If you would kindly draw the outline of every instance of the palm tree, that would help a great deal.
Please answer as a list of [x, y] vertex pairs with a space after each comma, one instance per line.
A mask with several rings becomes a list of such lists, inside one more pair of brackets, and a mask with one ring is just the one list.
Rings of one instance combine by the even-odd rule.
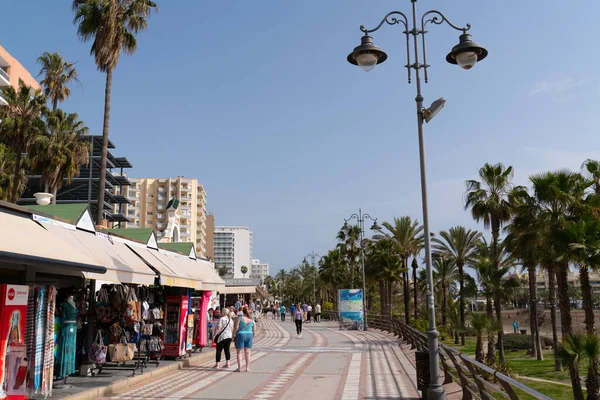
[[15, 162], [15, 155], [4, 143], [0, 142], [0, 200], [5, 201], [10, 201], [14, 184], [18, 185], [17, 192], [20, 194], [25, 190], [27, 182], [27, 176], [23, 168], [20, 169], [20, 173], [17, 181], [14, 180]]
[[[23, 153], [27, 152], [33, 140], [39, 135], [43, 134], [45, 130], [44, 124], [41, 118], [42, 113], [45, 109], [46, 99], [39, 89], [32, 93], [31, 88], [21, 84], [18, 90], [10, 87], [5, 88], [2, 95], [9, 105], [0, 108], [0, 119], [2, 122], [0, 125], [0, 140], [9, 146], [15, 156], [13, 176], [13, 182], [20, 182]], [[12, 184], [11, 202], [16, 203], [19, 196], [19, 184]]]
[[393, 304], [393, 291], [395, 283], [400, 279], [400, 272], [402, 269], [402, 262], [398, 256], [396, 243], [393, 238], [385, 236], [371, 242], [367, 255], [366, 267], [368, 274], [376, 279], [379, 285], [381, 314], [390, 317], [392, 316]]
[[585, 175], [588, 179], [592, 180], [593, 184], [593, 189], [596, 194], [600, 194], [600, 161], [596, 160], [588, 159], [582, 164], [582, 169]]
[[595, 333], [592, 291], [589, 275], [589, 269], [597, 270], [600, 265], [600, 220], [587, 216], [589, 217], [566, 226], [563, 232], [562, 241], [568, 244], [568, 248], [566, 252], [560, 255], [558, 259], [560, 261], [564, 260], [576, 263], [579, 267], [580, 273], [580, 280], [583, 302], [585, 313], [585, 324], [587, 332], [591, 334]]
[[[400, 218], [394, 217], [393, 223], [387, 222], [383, 222], [383, 227], [388, 231], [386, 235], [394, 240], [396, 249], [396, 253], [402, 261], [403, 269], [402, 271], [404, 284], [403, 290], [404, 294], [404, 302], [405, 320], [407, 324], [410, 322], [410, 313], [409, 306], [410, 300], [408, 270], [408, 261], [410, 257], [418, 253], [422, 247], [424, 242], [423, 230], [423, 226], [419, 224], [417, 220], [412, 220], [408, 215]], [[375, 236], [376, 239], [381, 238], [381, 234]]]
[[[454, 262], [458, 269], [459, 287], [459, 304], [460, 322], [463, 327], [465, 324], [465, 320], [464, 307], [465, 309], [463, 288], [464, 286], [463, 272], [464, 265], [472, 263], [477, 252], [479, 241], [481, 237], [481, 233], [467, 229], [462, 226], [457, 226], [449, 229], [449, 231], [440, 231], [440, 238], [433, 238], [433, 247], [436, 252], [446, 257], [450, 260]], [[463, 331], [461, 334], [461, 344], [465, 346], [465, 335]]]
[[354, 277], [356, 270], [357, 258], [360, 254], [360, 229], [358, 225], [348, 226], [346, 223], [343, 228], [337, 233], [337, 238], [340, 243], [338, 245], [343, 255], [347, 258], [350, 271], [350, 289], [354, 289]]
[[340, 287], [339, 285], [347, 281], [347, 276], [348, 272], [346, 267], [347, 263], [339, 248], [329, 251], [325, 256], [321, 258], [320, 263], [319, 272], [321, 279], [331, 287], [333, 292], [330, 297], [334, 305], [334, 310], [339, 310], [338, 305], [338, 292]]
[[224, 277], [228, 273], [228, 269], [227, 266], [223, 265], [218, 269], [218, 273], [220, 277]]
[[[588, 377], [589, 382], [585, 386], [590, 385], [588, 395], [588, 399], [593, 398], [598, 400], [598, 358], [600, 355], [600, 343], [595, 335], [579, 333], [573, 333], [563, 337], [563, 346], [561, 351], [561, 355], [567, 362], [571, 369], [577, 370], [577, 376], [579, 376], [579, 367], [580, 361], [585, 360], [587, 355], [587, 349], [591, 354], [594, 361], [590, 360], [589, 369], [592, 370]], [[580, 379], [572, 384], [574, 400], [584, 400]], [[591, 345], [588, 348], [588, 337]]]
[[543, 356], [537, 318], [537, 295], [536, 268], [540, 261], [543, 244], [543, 235], [545, 228], [539, 224], [539, 208], [534, 198], [529, 195], [525, 187], [520, 186], [513, 189], [510, 196], [514, 217], [506, 229], [509, 233], [505, 240], [508, 249], [514, 257], [520, 259], [524, 267], [528, 272], [530, 322], [533, 354], [538, 360], [543, 360]]
[[72, 7], [75, 14], [74, 23], [78, 25], [77, 32], [81, 40], [85, 42], [93, 38], [91, 53], [95, 58], [97, 69], [106, 73], [105, 100], [103, 130], [103, 140], [100, 175], [97, 222], [100, 223], [103, 219], [103, 208], [106, 174], [106, 165], [108, 144], [112, 82], [113, 72], [117, 65], [122, 51], [128, 54], [133, 54], [137, 48], [136, 34], [146, 29], [147, 25], [147, 20], [153, 10], [157, 11], [157, 6], [155, 2], [150, 0], [73, 0]]
[[512, 188], [512, 184], [513, 170], [512, 165], [506, 168], [500, 163], [493, 165], [486, 163], [479, 171], [481, 182], [474, 180], [466, 180], [466, 194], [465, 209], [471, 209], [472, 215], [477, 222], [483, 221], [485, 229], [491, 228], [492, 236], [492, 261], [498, 264], [498, 242], [501, 226], [510, 219], [511, 213], [511, 206], [509, 200], [509, 194]]
[[247, 266], [243, 265], [240, 269], [240, 270], [242, 273], [244, 278], [245, 278], [245, 274], [249, 271], [248, 270]]
[[70, 90], [67, 85], [72, 82], [80, 83], [78, 79], [74, 64], [66, 61], [56, 52], [54, 53], [44, 52], [37, 60], [41, 67], [39, 75], [45, 75], [40, 83], [44, 89], [44, 95], [52, 102], [52, 111], [56, 110], [59, 102], [64, 102], [70, 95]]
[[483, 363], [485, 356], [483, 346], [483, 334], [487, 332], [492, 331], [492, 322], [486, 313], [473, 313], [471, 317], [471, 323], [476, 332], [477, 337], [476, 341], [475, 356], [477, 362]]
[[[433, 260], [434, 276], [434, 280], [441, 287], [442, 295], [441, 315], [442, 319], [442, 325], [447, 325], [447, 308], [448, 304], [447, 299], [448, 291], [452, 285], [459, 276], [460, 273], [456, 264], [455, 261], [440, 255], [436, 254]], [[464, 325], [464, 322], [459, 322], [463, 325]]]
[[89, 144], [82, 139], [88, 131], [83, 122], [78, 120], [78, 115], [74, 113], [67, 114], [60, 109], [53, 111], [46, 112], [47, 131], [33, 140], [31, 146], [31, 162], [32, 168], [41, 170], [41, 182], [44, 186], [44, 191], [54, 194], [52, 201], [55, 204], [57, 191], [63, 186], [63, 182], [69, 184], [79, 175], [81, 165], [88, 163], [89, 151]]

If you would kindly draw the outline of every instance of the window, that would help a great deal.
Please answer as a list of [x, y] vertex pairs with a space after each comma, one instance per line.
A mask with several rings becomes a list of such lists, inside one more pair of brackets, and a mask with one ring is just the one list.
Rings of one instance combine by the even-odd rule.
[[148, 198], [152, 198], [155, 196], [152, 194], [148, 194], [147, 198], [148, 196]]
[[145, 214], [148, 216], [152, 216], [153, 214], [153, 212], [151, 211], [149, 211]]

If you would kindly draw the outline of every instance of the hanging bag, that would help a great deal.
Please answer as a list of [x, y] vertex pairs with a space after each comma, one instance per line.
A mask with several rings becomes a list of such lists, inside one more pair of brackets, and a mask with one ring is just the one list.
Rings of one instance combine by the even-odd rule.
[[130, 322], [139, 322], [141, 318], [140, 304], [133, 288], [129, 288], [127, 295], [127, 302], [126, 306], [125, 319]]
[[134, 343], [127, 343], [125, 336], [123, 336], [120, 343], [116, 344], [112, 344], [108, 346], [109, 350], [110, 360], [113, 362], [123, 362], [133, 360], [136, 347]]
[[96, 309], [96, 313], [99, 321], [103, 323], [108, 323], [112, 321], [112, 307], [110, 303], [108, 292], [106, 287], [102, 287], [99, 291], [97, 300]]
[[100, 329], [97, 333], [96, 338], [90, 349], [88, 357], [90, 362], [97, 364], [104, 364], [106, 361], [106, 357], [108, 349], [107, 346], [104, 345]]

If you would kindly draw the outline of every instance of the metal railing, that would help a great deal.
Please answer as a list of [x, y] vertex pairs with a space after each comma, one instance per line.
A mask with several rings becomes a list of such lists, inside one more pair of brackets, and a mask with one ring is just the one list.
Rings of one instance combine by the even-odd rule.
[[1, 67], [0, 69], [0, 75], [3, 76], [10, 84], [10, 77], [6, 71], [4, 71]]
[[[463, 400], [480, 399], [506, 398], [513, 400], [518, 400], [523, 398], [545, 400], [552, 400], [550, 398], [492, 368], [477, 361], [471, 357], [443, 344], [439, 345], [440, 366], [444, 374], [444, 385], [453, 381], [462, 387]], [[428, 342], [426, 334], [394, 318], [379, 315], [369, 314], [368, 319], [369, 327], [394, 334], [410, 344], [412, 349], [419, 351], [428, 351]], [[335, 321], [339, 320], [338, 312], [332, 311], [323, 311], [323, 318]]]

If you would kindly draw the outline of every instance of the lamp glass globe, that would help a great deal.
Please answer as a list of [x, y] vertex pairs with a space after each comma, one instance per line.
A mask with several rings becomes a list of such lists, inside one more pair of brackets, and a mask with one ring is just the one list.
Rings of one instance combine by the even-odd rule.
[[468, 70], [472, 68], [476, 63], [478, 58], [478, 54], [476, 52], [470, 51], [466, 51], [460, 53], [456, 55], [456, 60], [458, 65], [462, 68], [466, 70]]
[[363, 71], [368, 72], [374, 68], [377, 63], [378, 59], [378, 57], [373, 53], [365, 52], [367, 53], [362, 53], [356, 56], [356, 61], [358, 65]]

